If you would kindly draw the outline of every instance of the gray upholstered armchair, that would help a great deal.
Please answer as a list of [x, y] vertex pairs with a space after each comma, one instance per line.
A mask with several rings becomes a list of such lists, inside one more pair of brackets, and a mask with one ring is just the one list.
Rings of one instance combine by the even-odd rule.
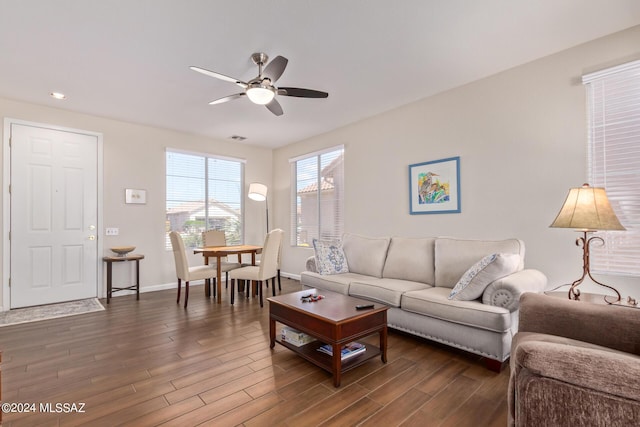
[[512, 342], [511, 359], [511, 376], [509, 386], [509, 426], [630, 426], [640, 424], [640, 309], [627, 307], [600, 305], [530, 293], [526, 293], [521, 297], [519, 331]]

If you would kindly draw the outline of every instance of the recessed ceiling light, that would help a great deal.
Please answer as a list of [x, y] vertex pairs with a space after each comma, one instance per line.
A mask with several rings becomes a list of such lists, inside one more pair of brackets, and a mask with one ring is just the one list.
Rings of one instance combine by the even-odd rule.
[[66, 95], [62, 93], [58, 92], [52, 92], [51, 91], [50, 96], [55, 99], [62, 100], [66, 99]]

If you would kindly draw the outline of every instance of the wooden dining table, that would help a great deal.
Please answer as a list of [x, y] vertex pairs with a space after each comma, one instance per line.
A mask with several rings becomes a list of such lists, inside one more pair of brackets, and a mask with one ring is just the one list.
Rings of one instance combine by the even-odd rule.
[[234, 246], [211, 246], [196, 248], [194, 248], [194, 253], [200, 253], [204, 256], [206, 265], [209, 265], [209, 258], [216, 258], [217, 262], [216, 284], [217, 288], [217, 303], [221, 303], [221, 278], [222, 274], [221, 267], [221, 258], [231, 255], [238, 255], [238, 262], [242, 262], [241, 258], [243, 254], [251, 254], [251, 264], [256, 265], [256, 254], [262, 252], [262, 246], [244, 245], [236, 245]]

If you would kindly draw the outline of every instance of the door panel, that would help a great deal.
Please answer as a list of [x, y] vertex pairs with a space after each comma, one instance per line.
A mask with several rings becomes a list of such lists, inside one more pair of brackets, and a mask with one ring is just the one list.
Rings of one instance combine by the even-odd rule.
[[[28, 192], [29, 196], [27, 210], [30, 222], [29, 227], [31, 231], [51, 232], [51, 189], [49, 184], [52, 180], [51, 166], [33, 165], [28, 169], [29, 181], [26, 185], [30, 188], [40, 188], [39, 194], [32, 192]], [[11, 198], [18, 201], [21, 197]], [[12, 170], [16, 167], [12, 165]], [[22, 188], [18, 185], [18, 189]]]
[[97, 222], [97, 160], [98, 136], [12, 123], [11, 131], [11, 308], [30, 306], [87, 298], [97, 296], [97, 273], [98, 269], [97, 240], [94, 235]]

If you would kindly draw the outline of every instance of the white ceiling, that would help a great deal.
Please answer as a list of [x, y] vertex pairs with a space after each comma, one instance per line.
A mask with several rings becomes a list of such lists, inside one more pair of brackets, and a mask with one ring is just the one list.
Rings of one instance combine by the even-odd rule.
[[[242, 144], [276, 147], [317, 135], [362, 119], [640, 23], [640, 1], [634, 0], [170, 0], [0, 0], [0, 96], [110, 118], [226, 139], [235, 134], [248, 137]], [[207, 102], [240, 91], [238, 86], [190, 71], [188, 66], [195, 65], [247, 81], [257, 75], [257, 68], [250, 60], [251, 53], [260, 51], [289, 58], [289, 65], [277, 85], [309, 88], [329, 92], [329, 99], [279, 98], [285, 114], [276, 118], [264, 107], [252, 104], [246, 98], [210, 107]], [[47, 95], [52, 91], [64, 92], [69, 99], [57, 102]]]

